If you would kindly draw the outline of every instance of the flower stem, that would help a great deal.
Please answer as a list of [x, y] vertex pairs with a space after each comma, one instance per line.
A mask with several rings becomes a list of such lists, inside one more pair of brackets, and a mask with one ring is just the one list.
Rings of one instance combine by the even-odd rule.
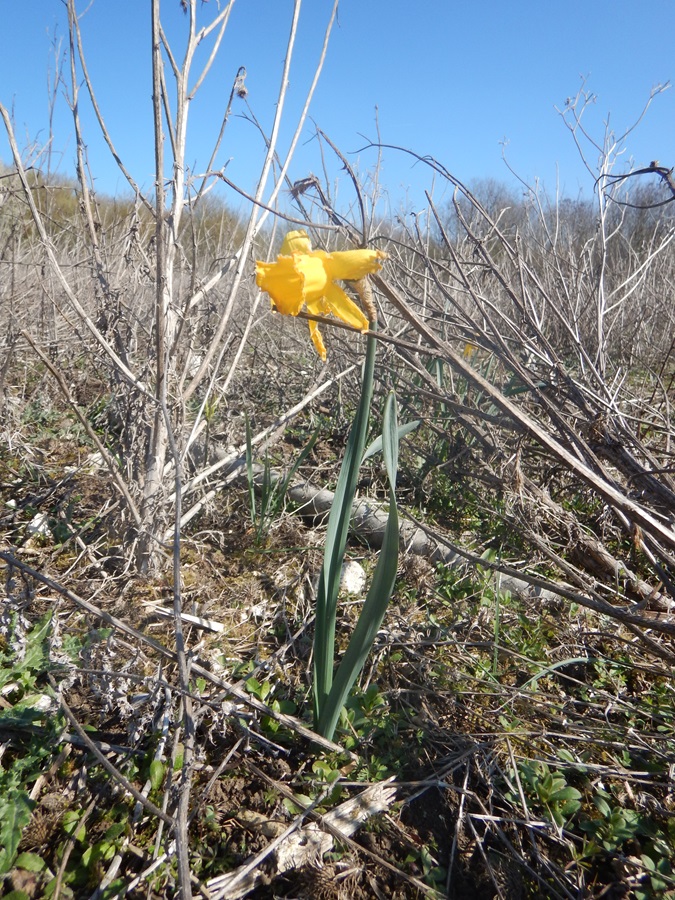
[[[318, 584], [314, 647], [314, 678], [313, 691], [315, 728], [319, 721], [333, 682], [335, 630], [337, 601], [342, 567], [359, 471], [365, 448], [372, 397], [377, 343], [375, 336], [369, 332], [364, 367], [360, 401], [350, 433], [336, 488], [335, 495], [328, 522], [323, 566]], [[375, 331], [375, 323], [371, 323], [371, 330]]]

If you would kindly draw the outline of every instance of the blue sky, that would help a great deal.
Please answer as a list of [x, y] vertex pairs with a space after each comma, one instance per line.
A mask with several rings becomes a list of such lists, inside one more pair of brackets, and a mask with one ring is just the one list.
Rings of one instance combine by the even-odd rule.
[[[501, 154], [524, 180], [572, 196], [592, 191], [592, 182], [556, 109], [576, 94], [585, 76], [587, 90], [597, 97], [583, 119], [592, 134], [601, 140], [609, 113], [611, 126], [619, 135], [637, 119], [653, 86], [675, 79], [675, 59], [667, 29], [675, 11], [674, 0], [652, 0], [648, 5], [618, 0], [538, 0], [463, 2], [450, 0], [341, 0], [338, 25], [334, 29], [323, 74], [310, 112], [313, 118], [364, 176], [377, 162], [374, 150], [355, 153], [379, 132], [382, 141], [435, 157], [461, 180], [492, 178], [514, 183]], [[85, 0], [81, 25], [90, 70], [109, 129], [120, 153], [137, 181], [150, 190], [153, 176], [149, 0]], [[191, 109], [189, 160], [197, 172], [207, 163], [237, 68], [246, 66], [249, 105], [264, 128], [271, 126], [292, 9], [292, 0], [237, 0], [217, 63]], [[48, 136], [48, 80], [55, 67], [53, 41], [67, 43], [65, 8], [61, 0], [0, 0], [0, 101], [12, 109], [21, 147], [43, 145]], [[287, 145], [314, 70], [331, 5], [330, 0], [304, 0], [280, 151]], [[628, 138], [623, 165], [675, 164], [675, 88], [657, 97], [642, 123]], [[217, 165], [228, 163], [227, 177], [251, 192], [265, 149], [241, 102], [236, 103]], [[422, 207], [424, 188], [432, 186], [430, 171], [399, 152], [385, 152], [379, 179], [393, 211]], [[92, 172], [100, 191], [116, 193], [125, 186], [100, 138], [84, 95], [81, 112]], [[291, 170], [292, 180], [323, 172], [324, 161], [332, 178], [339, 177], [339, 194], [349, 203], [349, 186], [329, 151], [323, 160], [310, 121]], [[74, 172], [75, 151], [69, 110], [60, 90], [54, 117], [53, 167], [65, 175]], [[186, 19], [177, 0], [162, 0], [165, 28], [180, 56]], [[199, 3], [199, 21], [208, 23], [217, 3]], [[6, 138], [0, 133], [0, 160], [10, 160]]]

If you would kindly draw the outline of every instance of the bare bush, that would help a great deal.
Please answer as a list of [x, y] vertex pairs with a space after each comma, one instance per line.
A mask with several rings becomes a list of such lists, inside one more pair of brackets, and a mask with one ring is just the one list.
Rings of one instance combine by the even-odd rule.
[[[268, 186], [288, 85], [287, 74], [295, 44], [300, 3], [295, 3], [272, 130], [261, 153], [261, 175], [247, 218], [237, 222], [210, 193], [224, 173], [210, 169], [224, 138], [232, 107], [245, 99], [245, 70], [239, 68], [222, 115], [222, 126], [204, 173], [190, 172], [185, 155], [189, 109], [218, 52], [233, 3], [213, 12], [198, 28], [196, 2], [186, 5], [186, 52], [180, 65], [161, 26], [158, 3], [153, 4], [153, 84], [156, 167], [154, 195], [144, 194], [118, 155], [96, 99], [95, 87], [89, 76], [75, 1], [67, 4], [69, 27], [69, 53], [63, 82], [72, 114], [77, 151], [77, 184], [60, 183], [23, 161], [6, 108], [1, 110], [14, 158], [14, 168], [2, 180], [4, 367], [11, 365], [11, 350], [31, 344], [47, 364], [67, 373], [68, 402], [105, 406], [113, 439], [105, 459], [111, 470], [122, 463], [126, 512], [126, 539], [134, 544], [137, 564], [142, 571], [159, 561], [169, 520], [180, 521], [181, 480], [186, 459], [198, 460], [204, 453], [194, 451], [206, 426], [205, 412], [226, 399], [236, 383], [236, 375], [254, 323], [260, 297], [250, 290], [248, 263], [251, 248], [268, 215], [259, 202], [273, 206], [288, 169], [322, 64], [335, 12], [330, 17], [316, 73], [276, 184]], [[96, 195], [90, 175], [79, 110], [85, 99], [92, 103], [102, 134], [130, 189], [130, 199], [112, 202]], [[207, 50], [202, 70], [193, 72], [196, 49]]]

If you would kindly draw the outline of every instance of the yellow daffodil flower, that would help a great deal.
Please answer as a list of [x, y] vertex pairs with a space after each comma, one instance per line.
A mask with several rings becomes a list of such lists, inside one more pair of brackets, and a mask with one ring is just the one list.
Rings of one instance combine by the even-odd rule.
[[[371, 273], [379, 271], [386, 254], [378, 250], [364, 250], [338, 251], [330, 253], [320, 250], [313, 251], [308, 235], [303, 231], [294, 231], [287, 234], [276, 261], [271, 263], [256, 261], [256, 282], [259, 288], [269, 294], [274, 309], [283, 314], [297, 316], [304, 305], [312, 315], [325, 315], [331, 312], [346, 323], [365, 333], [370, 325], [368, 319], [360, 309], [334, 281], [339, 280], [356, 281]], [[326, 350], [316, 322], [309, 321], [311, 339], [322, 360], [326, 360]]]

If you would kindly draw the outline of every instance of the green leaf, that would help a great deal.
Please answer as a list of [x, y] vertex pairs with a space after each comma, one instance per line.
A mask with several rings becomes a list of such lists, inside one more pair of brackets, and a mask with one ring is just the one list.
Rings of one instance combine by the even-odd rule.
[[549, 807], [549, 811], [556, 825], [561, 828], [564, 826], [564, 818], [559, 808], [555, 807]]
[[577, 789], [568, 786], [554, 791], [550, 796], [550, 801], [552, 802], [575, 801], [580, 799], [582, 795]]
[[120, 823], [115, 823], [108, 828], [105, 833], [105, 840], [110, 842], [114, 841], [125, 833], [127, 826], [125, 822], [118, 822]]
[[593, 802], [596, 807], [600, 813], [604, 818], [609, 818], [611, 814], [611, 807], [603, 797], [596, 793], [593, 798]]
[[51, 628], [52, 613], [47, 613], [34, 627], [27, 636], [27, 643], [25, 655], [21, 661], [19, 668], [34, 671], [40, 671], [45, 668], [48, 662], [48, 648], [46, 640]]
[[3, 847], [0, 851], [0, 875], [8, 872], [12, 867], [20, 841], [23, 828], [29, 823], [34, 805], [25, 791], [14, 788], [3, 798], [0, 804], [0, 843]]
[[301, 813], [302, 811], [300, 807], [288, 798], [282, 798], [282, 804], [283, 806], [291, 816], [295, 816]]
[[118, 878], [111, 882], [107, 887], [102, 890], [99, 888], [101, 900], [113, 900], [113, 898], [117, 898], [125, 895], [126, 882], [124, 878]]
[[340, 770], [337, 768], [333, 768], [329, 763], [321, 759], [317, 759], [312, 765], [312, 770], [314, 774], [328, 783], [332, 783], [340, 777]]
[[399, 521], [395, 493], [398, 462], [398, 432], [396, 418], [397, 411], [395, 395], [391, 392], [385, 404], [383, 427], [383, 454], [389, 482], [389, 513], [383, 542], [372, 582], [361, 613], [322, 710], [316, 727], [319, 734], [332, 740], [343, 705], [371, 650], [394, 588], [398, 564], [399, 534]]
[[152, 789], [155, 791], [159, 791], [163, 785], [166, 768], [163, 762], [158, 759], [153, 759], [150, 765], [150, 778]]
[[[339, 475], [327, 527], [323, 566], [320, 575], [317, 593], [314, 650], [314, 676], [313, 681], [314, 723], [317, 728], [333, 682], [335, 628], [337, 601], [342, 567], [360, 466], [364, 450], [373, 391], [374, 370], [377, 347], [377, 341], [371, 332], [368, 337], [360, 401], [350, 433]], [[371, 331], [376, 327], [371, 324]]]
[[[47, 884], [44, 890], [44, 896], [45, 900], [51, 900], [55, 892], [59, 880], [56, 876]], [[73, 890], [62, 882], [60, 884], [60, 892], [59, 897], [65, 900], [71, 900], [73, 897]]]
[[75, 810], [69, 810], [64, 813], [62, 821], [62, 828], [67, 835], [73, 837], [80, 843], [84, 842], [86, 838], [86, 826], [80, 824], [81, 820], [81, 813]]
[[19, 681], [26, 686], [33, 687], [34, 681], [33, 674], [47, 669], [49, 665], [49, 655], [47, 637], [51, 626], [52, 614], [48, 613], [26, 634], [26, 648], [22, 658], [18, 659], [14, 652], [4, 653], [0, 652], [0, 688], [13, 681]]
[[173, 771], [177, 772], [182, 770], [184, 761], [184, 746], [180, 741], [176, 746], [175, 753], [176, 753], [175, 757], [173, 761]]
[[[364, 462], [371, 457], [382, 451], [382, 435], [379, 435], [368, 447], [363, 455], [362, 462]], [[409, 433], [418, 428], [421, 423], [421, 420], [414, 420], [414, 421], [398, 426], [398, 438], [399, 440]]]
[[47, 869], [47, 864], [41, 857], [34, 853], [30, 852], [22, 852], [17, 857], [14, 864], [16, 868], [22, 869], [34, 873], [39, 873]]
[[248, 692], [258, 699], [264, 701], [270, 692], [271, 688], [270, 682], [261, 683], [258, 679], [252, 676], [244, 683]]
[[105, 840], [96, 844], [95, 847], [98, 858], [107, 861], [111, 860], [114, 857], [116, 850], [115, 844]]
[[246, 413], [245, 426], [246, 448], [246, 462], [247, 478], [249, 494], [251, 521], [255, 526], [257, 518], [255, 494], [252, 449], [252, 438], [249, 416]]
[[46, 713], [23, 701], [21, 701], [9, 709], [0, 711], [0, 725], [4, 728], [10, 728], [27, 731], [36, 723], [44, 721]]

